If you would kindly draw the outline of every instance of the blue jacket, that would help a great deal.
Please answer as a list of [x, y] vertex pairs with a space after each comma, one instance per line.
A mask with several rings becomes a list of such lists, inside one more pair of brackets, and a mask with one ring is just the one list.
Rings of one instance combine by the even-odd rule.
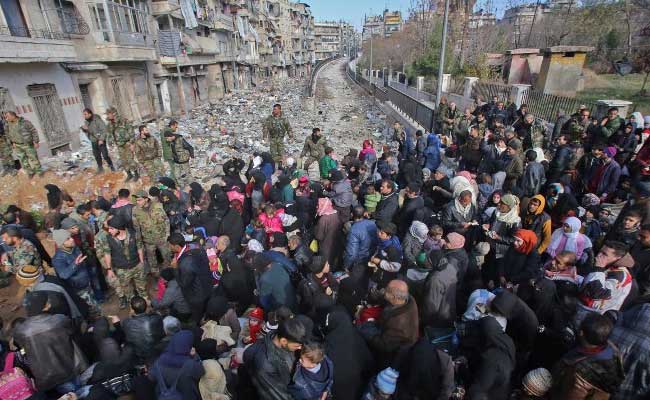
[[348, 235], [344, 257], [344, 267], [348, 268], [359, 262], [367, 261], [371, 254], [375, 253], [378, 238], [377, 237], [377, 230], [375, 222], [372, 220], [363, 219], [352, 224]]
[[621, 167], [615, 160], [611, 160], [604, 170], [597, 188], [596, 194], [601, 197], [605, 192], [609, 195], [613, 194], [617, 187], [621, 174]]
[[80, 248], [76, 247], [69, 253], [64, 251], [60, 248], [57, 249], [53, 258], [52, 259], [52, 264], [58, 276], [62, 279], [75, 290], [82, 290], [90, 286], [90, 281], [86, 260], [78, 265], [75, 264], [75, 260], [81, 253]]
[[290, 259], [282, 253], [278, 251], [273, 250], [269, 250], [262, 253], [272, 261], [272, 262], [277, 263], [281, 265], [286, 269], [288, 273], [293, 273], [297, 271], [297, 267], [294, 261]]
[[265, 312], [273, 311], [283, 305], [293, 310], [296, 310], [296, 300], [295, 291], [290, 279], [290, 276], [284, 266], [274, 261], [270, 267], [261, 274], [259, 278], [258, 284], [259, 300]]
[[424, 168], [429, 169], [433, 173], [439, 166], [441, 162], [440, 149], [441, 145], [437, 135], [433, 134], [429, 134], [427, 138], [427, 146], [424, 152], [424, 157], [425, 161]]
[[293, 376], [293, 381], [289, 386], [289, 391], [295, 400], [319, 400], [324, 392], [331, 393], [334, 375], [334, 367], [332, 361], [326, 356], [320, 364], [321, 366], [318, 372], [314, 373], [307, 370], [300, 365], [297, 366]]

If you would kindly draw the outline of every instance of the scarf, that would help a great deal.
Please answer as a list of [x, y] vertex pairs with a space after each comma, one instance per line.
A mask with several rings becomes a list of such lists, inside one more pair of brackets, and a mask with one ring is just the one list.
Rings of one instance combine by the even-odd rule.
[[501, 213], [497, 207], [496, 212], [495, 210], [497, 220], [504, 223], [509, 225], [518, 224], [521, 220], [519, 213], [519, 205], [517, 201], [517, 204], [510, 209], [507, 213]]
[[119, 208], [129, 204], [131, 204], [129, 200], [130, 199], [117, 199], [117, 200], [113, 206], [110, 208]]
[[328, 198], [319, 198], [318, 203], [317, 215], [319, 216], [330, 215], [337, 213], [337, 212], [333, 207], [331, 200]]
[[520, 229], [516, 231], [515, 236], [523, 240], [523, 244], [520, 246], [515, 248], [516, 251], [523, 254], [530, 254], [535, 247], [537, 243], [537, 236], [533, 231], [524, 229]]
[[461, 214], [464, 219], [469, 219], [472, 206], [472, 204], [471, 203], [466, 206], [463, 206], [460, 202], [458, 197], [454, 199], [454, 203], [456, 211]]
[[555, 230], [552, 235], [550, 244], [546, 251], [552, 258], [562, 251], [569, 251], [575, 253], [578, 260], [580, 260], [585, 249], [591, 247], [591, 244], [585, 236], [579, 232], [581, 225], [581, 221], [575, 217], [569, 217], [563, 222], [571, 227], [571, 233], [565, 233], [563, 227]]

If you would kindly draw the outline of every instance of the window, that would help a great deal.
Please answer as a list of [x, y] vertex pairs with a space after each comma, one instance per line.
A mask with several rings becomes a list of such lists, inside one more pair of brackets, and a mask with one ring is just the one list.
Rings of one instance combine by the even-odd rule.
[[112, 0], [105, 3], [90, 3], [89, 6], [95, 30], [102, 31], [109, 31], [106, 13], [107, 9], [109, 16], [113, 32], [136, 33], [144, 34], [148, 33], [147, 20], [147, 16], [149, 13], [146, 2], [139, 0]]

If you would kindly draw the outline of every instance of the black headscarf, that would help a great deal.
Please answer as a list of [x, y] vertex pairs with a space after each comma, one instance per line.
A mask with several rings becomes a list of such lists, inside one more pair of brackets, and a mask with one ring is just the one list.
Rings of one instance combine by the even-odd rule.
[[62, 202], [62, 193], [59, 187], [52, 184], [48, 184], [43, 187], [47, 190], [47, 196], [48, 205], [50, 209], [56, 209], [61, 206]]
[[204, 190], [202, 186], [197, 182], [193, 182], [189, 185], [191, 189], [190, 192], [193, 204], [198, 204], [201, 202], [201, 198], [204, 192]]

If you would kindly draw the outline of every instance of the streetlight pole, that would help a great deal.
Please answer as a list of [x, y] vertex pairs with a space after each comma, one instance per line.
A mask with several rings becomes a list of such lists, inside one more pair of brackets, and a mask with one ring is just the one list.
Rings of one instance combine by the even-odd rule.
[[441, 48], [440, 57], [439, 69], [438, 76], [438, 82], [436, 96], [436, 102], [439, 103], [441, 99], [442, 93], [442, 85], [444, 68], [445, 56], [446, 44], [448, 24], [449, 0], [445, 0], [444, 18], [443, 27]]

